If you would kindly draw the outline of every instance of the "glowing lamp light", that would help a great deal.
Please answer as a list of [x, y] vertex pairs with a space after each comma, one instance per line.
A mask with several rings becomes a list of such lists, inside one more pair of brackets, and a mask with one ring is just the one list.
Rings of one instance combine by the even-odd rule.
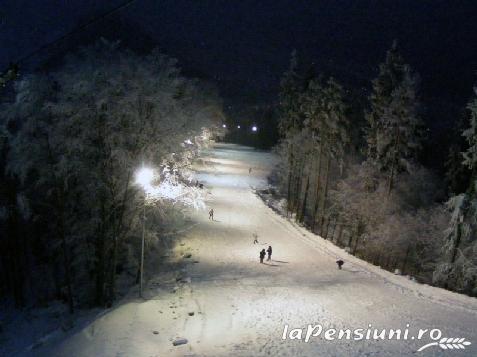
[[151, 168], [143, 167], [137, 171], [136, 174], [135, 180], [136, 184], [140, 185], [141, 186], [146, 190], [147, 190], [151, 187], [151, 183], [154, 177], [154, 172]]
[[225, 128], [227, 127], [226, 124], [223, 124], [222, 127]]
[[252, 129], [253, 132], [257, 132], [258, 129], [257, 126], [253, 126]]
[[237, 125], [237, 128], [240, 129], [242, 127], [239, 125]]

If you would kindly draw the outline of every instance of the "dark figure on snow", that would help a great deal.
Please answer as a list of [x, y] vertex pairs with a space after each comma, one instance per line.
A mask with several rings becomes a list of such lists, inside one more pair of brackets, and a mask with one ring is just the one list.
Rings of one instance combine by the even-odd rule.
[[252, 170], [251, 166], [249, 169], [249, 174], [251, 174]]
[[338, 266], [338, 269], [341, 270], [344, 263], [344, 261], [340, 259], [341, 260], [337, 260], [336, 262]]
[[209, 215], [209, 220], [214, 220], [214, 212], [213, 207], [211, 210], [210, 208]]
[[263, 261], [265, 257], [266, 253], [265, 249], [262, 249], [260, 252], [260, 263], [263, 263]]
[[254, 239], [253, 244], [257, 244], [259, 243], [258, 239], [258, 235], [255, 233], [253, 233], [253, 237]]
[[270, 261], [271, 260], [272, 252], [272, 248], [270, 245], [267, 250], [268, 258], [267, 256], [267, 261]]

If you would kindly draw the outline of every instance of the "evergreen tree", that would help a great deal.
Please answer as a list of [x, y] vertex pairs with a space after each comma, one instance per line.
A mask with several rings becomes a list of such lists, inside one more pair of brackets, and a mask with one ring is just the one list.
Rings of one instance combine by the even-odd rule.
[[301, 112], [301, 98], [303, 87], [303, 80], [298, 71], [298, 62], [296, 50], [291, 53], [290, 67], [285, 73], [281, 81], [280, 100], [280, 115], [279, 130], [281, 135], [286, 143], [287, 167], [288, 172], [287, 185], [287, 210], [290, 212], [297, 208], [295, 203], [300, 192], [300, 173], [303, 169], [303, 159], [299, 152], [299, 138], [303, 125], [303, 116]]
[[366, 132], [367, 146], [367, 158], [380, 170], [388, 175], [388, 195], [391, 191], [397, 174], [409, 169], [411, 163], [415, 158], [421, 147], [422, 134], [421, 136], [422, 123], [418, 113], [419, 107], [416, 95], [416, 78], [412, 73], [410, 67], [404, 63], [398, 51], [396, 42], [394, 42], [392, 48], [388, 51], [385, 62], [380, 65], [380, 72], [378, 76], [373, 82], [373, 93], [370, 97], [371, 109], [366, 115], [368, 126]]
[[467, 151], [467, 142], [462, 134], [468, 120], [467, 116], [463, 115], [456, 127], [454, 127], [448, 154], [445, 164], [446, 171], [445, 176], [445, 181], [451, 195], [457, 195], [466, 191], [469, 186], [470, 171], [468, 167], [462, 164], [462, 152]]
[[318, 79], [311, 81], [304, 96], [303, 104], [305, 119], [305, 128], [309, 133], [314, 145], [314, 152], [318, 153], [316, 176], [315, 191], [312, 226], [314, 227], [321, 201], [322, 225], [329, 184], [330, 170], [332, 159], [341, 169], [344, 161], [345, 147], [349, 140], [343, 95], [343, 91], [340, 85], [331, 77], [323, 86]]
[[324, 111], [322, 116], [323, 120], [323, 129], [324, 153], [326, 157], [325, 173], [322, 202], [321, 207], [321, 219], [320, 228], [323, 233], [323, 228], [325, 216], [326, 204], [328, 196], [330, 173], [330, 166], [332, 159], [342, 172], [344, 161], [345, 150], [349, 142], [348, 124], [346, 116], [346, 107], [344, 103], [344, 97], [342, 87], [332, 78], [330, 78], [324, 92]]
[[[477, 97], [469, 103], [467, 107], [470, 112], [470, 120], [469, 127], [464, 130], [462, 134], [468, 144], [468, 148], [462, 153], [463, 157], [462, 164], [469, 169], [471, 173], [469, 186], [466, 192], [453, 197], [449, 200], [447, 204], [452, 213], [449, 227], [446, 231], [444, 243], [444, 261], [437, 268], [434, 274], [434, 283], [459, 291], [473, 295], [477, 295], [477, 256], [475, 253], [477, 250], [477, 241], [476, 237], [477, 227]], [[477, 95], [477, 88], [474, 90]]]
[[281, 135], [285, 137], [292, 135], [301, 128], [300, 112], [300, 98], [302, 91], [302, 79], [298, 72], [298, 59], [296, 50], [293, 50], [291, 56], [289, 68], [284, 74], [280, 83], [280, 92], [279, 96], [280, 104], [280, 123], [279, 127]]

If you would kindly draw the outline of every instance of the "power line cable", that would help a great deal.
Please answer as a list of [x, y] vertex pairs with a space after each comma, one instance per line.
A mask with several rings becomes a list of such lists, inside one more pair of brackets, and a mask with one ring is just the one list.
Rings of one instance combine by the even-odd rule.
[[138, 0], [129, 0], [122, 3], [110, 10], [97, 17], [93, 18], [87, 22], [78, 26], [74, 28], [70, 31], [56, 39], [43, 45], [11, 64], [9, 66], [4, 72], [5, 74], [0, 74], [0, 85], [3, 79], [6, 81], [11, 80], [11, 74], [15, 72], [15, 78], [18, 73], [18, 65], [44, 50], [57, 43], [62, 41], [67, 38], [76, 33], [83, 30], [99, 21], [104, 19], [117, 12], [129, 6]]

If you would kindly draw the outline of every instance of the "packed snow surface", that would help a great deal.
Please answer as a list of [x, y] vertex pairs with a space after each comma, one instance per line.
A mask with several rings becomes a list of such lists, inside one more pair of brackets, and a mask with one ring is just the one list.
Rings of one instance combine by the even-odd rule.
[[[165, 281], [150, 271], [144, 299], [138, 299], [134, 290], [114, 307], [59, 337], [52, 338], [39, 347], [24, 351], [21, 355], [86, 357], [95, 356], [280, 356], [477, 356], [477, 299], [417, 283], [402, 276], [396, 276], [349, 255], [337, 247], [274, 213], [255, 194], [253, 189], [267, 186], [266, 176], [276, 160], [272, 154], [234, 145], [219, 144], [203, 154], [196, 166], [196, 178], [203, 183], [208, 191], [205, 210], [191, 211], [192, 228], [183, 234], [175, 250], [179, 255], [181, 249], [185, 252], [179, 278]], [[472, 343], [463, 349], [446, 349], [434, 344], [420, 353], [416, 350], [433, 341], [427, 336], [419, 340], [327, 340], [321, 335], [306, 342], [302, 339], [282, 339], [284, 327], [305, 328], [308, 324], [337, 329], [374, 328], [380, 329], [405, 329], [409, 323], [409, 337], [419, 329], [440, 329], [444, 338], [464, 338]], [[259, 250], [273, 245], [272, 261], [259, 264]], [[339, 257], [345, 261], [343, 270], [338, 270], [335, 262]], [[215, 208], [214, 221], [208, 219], [209, 208]], [[259, 244], [253, 244], [253, 233], [258, 235]]]

